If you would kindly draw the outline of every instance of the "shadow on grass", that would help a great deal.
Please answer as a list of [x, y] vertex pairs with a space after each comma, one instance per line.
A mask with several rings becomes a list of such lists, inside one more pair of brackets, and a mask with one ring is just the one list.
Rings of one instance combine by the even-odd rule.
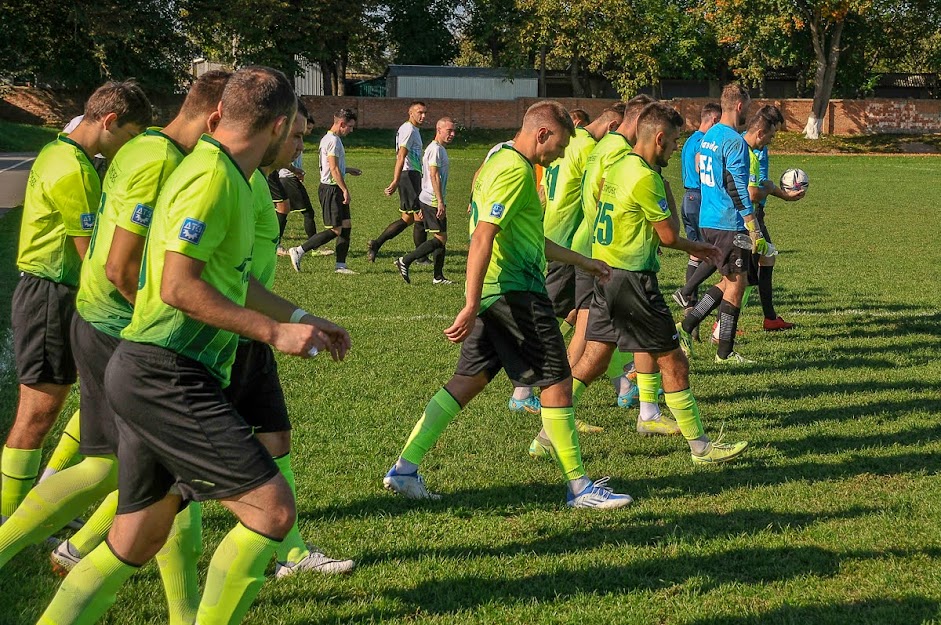
[[852, 623], [856, 625], [892, 623], [896, 625], [919, 624], [934, 621], [939, 615], [939, 602], [922, 596], [910, 596], [900, 599], [880, 598], [832, 604], [822, 604], [798, 606], [785, 605], [770, 611], [753, 615], [718, 617], [710, 617], [692, 622], [692, 625], [758, 625], [808, 623], [819, 625]]
[[15, 209], [0, 218], [0, 431], [6, 432], [12, 423], [18, 392], [17, 380], [12, 348], [11, 309], [12, 296], [19, 278], [16, 262], [17, 241], [23, 209]]

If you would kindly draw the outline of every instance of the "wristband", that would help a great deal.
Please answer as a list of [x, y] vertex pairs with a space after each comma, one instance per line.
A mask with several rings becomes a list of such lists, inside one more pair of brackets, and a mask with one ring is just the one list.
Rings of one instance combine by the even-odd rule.
[[303, 317], [310, 313], [300, 308], [297, 308], [292, 314], [290, 318], [290, 323], [299, 323]]

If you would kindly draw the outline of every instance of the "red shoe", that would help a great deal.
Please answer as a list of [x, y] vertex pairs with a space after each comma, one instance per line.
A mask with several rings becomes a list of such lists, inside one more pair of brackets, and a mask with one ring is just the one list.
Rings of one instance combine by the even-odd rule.
[[765, 331], [775, 331], [788, 330], [794, 328], [795, 324], [784, 321], [779, 315], [774, 320], [764, 319], [763, 326]]

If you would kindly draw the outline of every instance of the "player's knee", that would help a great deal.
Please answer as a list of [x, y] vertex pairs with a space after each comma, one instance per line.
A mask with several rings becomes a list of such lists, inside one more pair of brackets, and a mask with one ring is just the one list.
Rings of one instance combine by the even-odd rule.
[[286, 495], [278, 499], [277, 503], [271, 508], [267, 517], [268, 526], [265, 533], [276, 538], [284, 538], [290, 532], [296, 521], [296, 510], [295, 501], [288, 488]]
[[336, 236], [339, 236], [341, 234], [342, 228], [340, 227], [332, 227], [331, 230]]
[[447, 235], [442, 233], [437, 233], [434, 235], [437, 240], [441, 242], [442, 245], [446, 245], [447, 239]]

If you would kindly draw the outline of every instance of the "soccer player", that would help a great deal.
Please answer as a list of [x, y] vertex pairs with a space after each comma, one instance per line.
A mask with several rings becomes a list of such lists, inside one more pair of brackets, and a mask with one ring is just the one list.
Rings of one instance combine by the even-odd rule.
[[325, 230], [311, 237], [300, 246], [288, 249], [293, 269], [299, 272], [301, 260], [305, 253], [318, 248], [333, 239], [337, 239], [335, 272], [341, 274], [356, 274], [346, 264], [351, 234], [350, 193], [345, 180], [346, 174], [357, 176], [362, 172], [358, 169], [346, 166], [345, 152], [341, 139], [354, 130], [357, 118], [355, 112], [347, 108], [342, 108], [335, 114], [331, 128], [321, 140], [319, 149], [320, 171], [319, 201], [322, 207]]
[[418, 100], [409, 104], [408, 120], [399, 127], [396, 136], [396, 158], [392, 181], [384, 191], [387, 196], [391, 196], [397, 188], [400, 200], [400, 218], [390, 223], [378, 238], [367, 243], [367, 259], [371, 262], [375, 262], [376, 255], [384, 243], [400, 234], [409, 225], [414, 223], [413, 240], [416, 248], [425, 242], [427, 238], [426, 229], [421, 219], [416, 220], [416, 215], [421, 211], [419, 197], [423, 182], [423, 172], [422, 168], [423, 148], [419, 128], [424, 122], [427, 112], [426, 104]]
[[70, 135], [61, 134], [41, 151], [32, 167], [27, 186], [19, 240], [17, 266], [21, 274], [13, 295], [11, 324], [19, 385], [19, 400], [14, 423], [7, 438], [0, 462], [2, 477], [0, 516], [9, 518], [24, 499], [37, 477], [44, 439], [60, 412], [76, 374], [69, 334], [81, 266], [95, 222], [95, 216], [101, 197], [101, 182], [89, 155], [100, 152], [110, 160], [126, 142], [141, 132], [150, 122], [152, 115], [151, 105], [143, 92], [133, 81], [107, 83], [95, 91], [86, 103], [83, 120]]
[[[303, 167], [303, 146], [292, 162], [277, 171], [280, 185], [271, 189], [273, 194], [277, 189], [283, 193], [283, 201], [279, 204], [277, 197], [273, 198], [276, 204], [280, 235], [282, 239], [289, 212], [299, 211], [303, 213], [305, 234], [309, 238], [317, 234], [317, 229], [314, 211], [310, 197], [304, 184], [306, 173]], [[314, 118], [308, 115], [305, 128], [305, 136], [311, 135], [314, 128]], [[279, 240], [278, 255], [284, 256], [288, 253], [281, 245]], [[322, 249], [318, 251], [323, 255], [332, 255], [334, 250]]]
[[[718, 103], [710, 102], [701, 107], [700, 126], [684, 143], [681, 154], [682, 173], [684, 188], [681, 215], [686, 237], [690, 241], [697, 242], [702, 240], [699, 225], [699, 217], [701, 201], [701, 193], [698, 166], [698, 159], [701, 141], [704, 134], [718, 122], [721, 116], [721, 107]], [[688, 261], [684, 287], [673, 294], [673, 299], [685, 309], [694, 306], [698, 300], [698, 286], [691, 279], [696, 271], [702, 264], [700, 259], [691, 255]], [[684, 290], [688, 288], [688, 293]]]
[[587, 126], [591, 121], [590, 116], [587, 111], [577, 108], [569, 110], [569, 114], [575, 127], [579, 128]]
[[[713, 126], [703, 137], [700, 148], [699, 167], [702, 195], [700, 226], [704, 241], [716, 246], [722, 253], [722, 261], [716, 265], [722, 277], [720, 283], [710, 288], [677, 326], [682, 347], [688, 356], [692, 347], [690, 333], [714, 310], [718, 307], [720, 330], [719, 344], [715, 361], [719, 364], [752, 362], [734, 351], [734, 344], [743, 293], [749, 281], [752, 251], [762, 254], [767, 251], [767, 242], [762, 236], [753, 213], [753, 207], [748, 191], [749, 167], [749, 147], [739, 132], [745, 124], [750, 98], [746, 90], [739, 84], [733, 83], [724, 87], [721, 100], [722, 115], [719, 123]], [[751, 252], [733, 245], [734, 235], [746, 231], [752, 239], [753, 245]]]
[[[658, 246], [666, 246], [718, 261], [720, 252], [712, 245], [679, 238], [677, 221], [671, 220], [666, 192], [659, 170], [667, 165], [676, 147], [683, 119], [673, 108], [661, 103], [652, 103], [643, 110], [637, 122], [637, 141], [632, 151], [609, 168], [601, 194], [593, 241], [593, 257], [612, 266], [612, 278], [604, 284], [596, 284], [590, 309], [585, 356], [573, 367], [573, 376], [586, 383], [602, 373], [603, 364], [616, 347], [633, 353], [641, 395], [646, 400], [637, 419], [637, 431], [644, 434], [681, 432], [688, 442], [694, 463], [718, 463], [733, 459], [745, 450], [747, 442], [729, 444], [710, 440], [704, 431], [697, 403], [690, 390], [687, 359], [681, 350], [672, 316], [660, 291], [657, 276], [659, 269]], [[660, 415], [655, 402], [661, 379], [666, 403], [676, 420]], [[644, 414], [645, 407], [653, 407], [657, 414]]]
[[212, 138], [204, 136], [168, 178], [154, 207], [131, 324], [126, 328], [105, 373], [105, 390], [114, 413], [119, 443], [119, 506], [109, 537], [73, 569], [39, 622], [43, 624], [92, 623], [113, 603], [119, 586], [160, 549], [183, 500], [218, 499], [239, 518], [239, 524], [225, 537], [213, 556], [196, 623], [238, 623], [263, 582], [263, 570], [278, 544], [294, 524], [293, 496], [274, 461], [224, 396], [239, 335], [268, 341], [287, 354], [307, 357], [314, 347], [342, 359], [349, 346], [349, 337], [341, 328], [310, 316], [269, 292], [250, 276], [255, 229], [251, 187], [245, 174], [274, 159], [295, 116], [296, 97], [286, 76], [269, 68], [247, 67], [236, 72], [226, 85], [219, 108], [222, 116]]
[[436, 124], [436, 135], [425, 151], [422, 162], [422, 170], [421, 191], [419, 195], [419, 206], [425, 230], [433, 235], [431, 239], [417, 246], [414, 251], [395, 260], [395, 264], [406, 283], [410, 283], [409, 269], [411, 264], [420, 258], [431, 254], [434, 262], [433, 285], [453, 284], [443, 274], [447, 236], [446, 195], [446, 188], [449, 172], [449, 161], [446, 149], [455, 136], [455, 123], [450, 117], [442, 117]]
[[455, 374], [432, 398], [410, 436], [400, 456], [383, 480], [385, 487], [405, 497], [421, 499], [441, 497], [428, 491], [418, 471], [422, 459], [457, 413], [485, 388], [502, 367], [514, 383], [542, 387], [542, 421], [554, 446], [568, 486], [568, 506], [615, 508], [632, 503], [629, 496], [614, 493], [604, 478], [594, 483], [586, 477], [582, 462], [571, 399], [571, 372], [566, 358], [564, 342], [545, 290], [544, 266], [546, 258], [571, 262], [598, 276], [607, 277], [609, 269], [603, 262], [595, 261], [565, 249], [544, 238], [541, 209], [532, 165], [551, 163], [563, 153], [574, 131], [569, 115], [557, 102], [543, 101], [528, 108], [513, 146], [502, 148], [484, 164], [474, 186], [472, 219], [475, 225], [468, 253], [466, 303], [444, 335], [453, 342], [463, 342]]

